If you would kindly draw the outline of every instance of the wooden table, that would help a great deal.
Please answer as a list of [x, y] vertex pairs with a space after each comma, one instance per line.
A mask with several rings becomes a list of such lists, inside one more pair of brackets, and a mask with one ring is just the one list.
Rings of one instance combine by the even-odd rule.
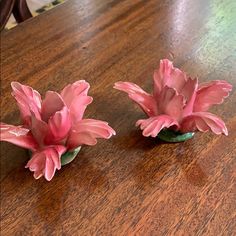
[[1, 90], [1, 121], [8, 123], [17, 124], [19, 115], [16, 105], [10, 94], [10, 82], [14, 80], [32, 86], [44, 94], [46, 90], [60, 91], [66, 84], [85, 78], [92, 86], [90, 94], [95, 100], [88, 108], [85, 116], [109, 121], [112, 127], [117, 131], [117, 135], [108, 141], [102, 140], [94, 147], [84, 147], [76, 160], [58, 172], [50, 183], [42, 178], [36, 182], [29, 170], [24, 168], [28, 158], [26, 151], [7, 143], [2, 143], [1, 158], [1, 235], [166, 235], [236, 235], [236, 174], [236, 94], [234, 90], [223, 105], [214, 107], [212, 111], [223, 118], [229, 130], [229, 137], [217, 136], [210, 133], [196, 135], [192, 140], [177, 144], [166, 144], [152, 138], [144, 138], [134, 125], [136, 121], [145, 115], [122, 93], [112, 88], [115, 81], [132, 81], [150, 91], [152, 86], [152, 74], [161, 59], [173, 52], [175, 65], [183, 69], [193, 76], [198, 76], [201, 81], [224, 79], [236, 86], [236, 52], [235, 48], [236, 36], [235, 27], [236, 23], [235, 0], [189, 0], [172, 0], [168, 1], [154, 0], [147, 1], [109, 0], [98, 1], [94, 0], [71, 0], [57, 8], [21, 24], [12, 30], [2, 33]]

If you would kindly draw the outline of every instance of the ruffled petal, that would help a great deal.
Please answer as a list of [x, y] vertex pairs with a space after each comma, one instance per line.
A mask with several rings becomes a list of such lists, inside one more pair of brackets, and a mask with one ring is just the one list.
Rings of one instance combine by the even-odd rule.
[[83, 119], [77, 123], [73, 130], [69, 136], [67, 143], [67, 146], [71, 149], [75, 148], [84, 144], [87, 145], [95, 145], [97, 142], [96, 138], [100, 138], [109, 139], [111, 136], [116, 134], [114, 130], [108, 125], [108, 123], [103, 121], [91, 119]]
[[159, 113], [168, 115], [172, 117], [176, 120], [177, 120], [181, 119], [183, 111], [184, 103], [184, 97], [181, 95], [177, 94], [176, 90], [167, 86], [165, 86], [162, 90], [159, 96], [158, 107], [158, 109]]
[[12, 81], [11, 86], [13, 90], [12, 94], [16, 100], [21, 113], [21, 116], [23, 121], [26, 125], [30, 126], [30, 121], [31, 113], [32, 113], [38, 118], [36, 119], [41, 119], [41, 97], [39, 93], [35, 90], [28, 86], [23, 85], [17, 82], [13, 82]]
[[196, 94], [198, 86], [198, 80], [197, 78], [195, 79], [188, 78], [187, 82], [186, 82], [181, 91], [181, 95], [183, 95], [186, 101], [186, 104], [183, 111], [183, 117], [190, 115], [193, 111], [193, 108], [196, 97]]
[[34, 178], [37, 179], [44, 175], [45, 179], [49, 181], [52, 179], [55, 173], [56, 169], [60, 169], [61, 168], [61, 164], [60, 160], [61, 156], [66, 150], [67, 149], [63, 146], [59, 145], [54, 145], [56, 146], [49, 146], [38, 152], [35, 152], [32, 157], [28, 162], [26, 166], [26, 168], [30, 168], [30, 171], [34, 172]]
[[6, 141], [14, 144], [21, 147], [35, 151], [38, 147], [38, 145], [33, 136], [29, 130], [29, 129], [24, 128], [21, 126], [15, 126], [2, 123], [0, 125], [1, 134], [0, 132], [0, 141]]
[[90, 87], [89, 83], [88, 83], [84, 80], [79, 80], [72, 84], [68, 84], [62, 91], [61, 93], [61, 97], [62, 97], [65, 103], [69, 108], [70, 106], [73, 101], [75, 97], [80, 96], [87, 96], [88, 91]]
[[88, 96], [87, 95], [88, 91], [90, 87], [89, 83], [83, 80], [81, 80], [69, 85], [68, 85], [62, 90], [61, 95], [65, 103], [69, 109], [70, 111], [71, 119], [73, 124], [82, 119], [84, 113], [86, 108], [92, 101], [92, 97]]
[[69, 149], [73, 149], [78, 147], [82, 145], [87, 145], [92, 146], [97, 144], [97, 140], [96, 139], [92, 134], [85, 132], [77, 132], [73, 130], [71, 133], [67, 142], [67, 145]]
[[232, 85], [225, 81], [221, 80], [214, 80], [216, 81], [211, 81], [206, 83], [200, 84], [199, 88], [197, 92], [195, 101], [194, 106], [194, 112], [198, 112], [207, 111], [212, 105], [219, 104], [223, 103], [224, 99], [224, 98], [228, 97], [230, 92], [232, 89]]
[[133, 83], [129, 82], [116, 82], [114, 88], [124, 92], [128, 93], [129, 97], [139, 105], [148, 116], [152, 116], [157, 115], [157, 107], [156, 102], [153, 96], [147, 93], [137, 85]]
[[46, 157], [44, 152], [35, 152], [32, 157], [28, 162], [25, 168], [29, 168], [30, 170], [30, 171], [34, 172], [34, 177], [35, 179], [39, 179], [40, 177], [44, 175], [45, 169], [45, 167]]
[[157, 116], [146, 119], [139, 120], [136, 122], [136, 126], [140, 126], [140, 129], [143, 130], [143, 136], [148, 137], [148, 136], [155, 137], [156, 137], [161, 130], [165, 128], [169, 128], [169, 127], [173, 126], [176, 128], [180, 127], [179, 126], [178, 122], [173, 118], [167, 115], [159, 115], [161, 116]]
[[42, 103], [42, 119], [46, 122], [48, 121], [50, 117], [54, 115], [57, 111], [61, 111], [62, 109], [65, 105], [61, 97], [58, 93], [51, 91], [47, 91], [45, 97], [45, 98]]
[[39, 145], [40, 146], [44, 146], [46, 138], [50, 136], [51, 137], [53, 136], [50, 133], [50, 131], [47, 123], [42, 120], [38, 120], [35, 116], [32, 115], [31, 120], [31, 131], [33, 136]]
[[93, 98], [89, 96], [79, 96], [75, 97], [71, 104], [69, 108], [70, 110], [70, 115], [72, 123], [75, 124], [82, 119], [85, 111], [87, 107], [93, 100]]
[[93, 101], [93, 97], [87, 96], [90, 85], [84, 80], [80, 80], [68, 85], [62, 90], [61, 95], [65, 103], [69, 109], [72, 123], [74, 124], [78, 121], [82, 119], [87, 106]]
[[228, 135], [228, 131], [225, 125], [225, 124], [220, 118], [213, 114], [208, 112], [197, 112], [187, 117], [182, 121], [180, 131], [184, 133], [186, 132], [190, 132], [198, 130], [202, 132], [211, 131], [216, 134], [223, 134]]
[[154, 72], [154, 95], [157, 99], [163, 87], [167, 85], [167, 86], [172, 88], [178, 91], [179, 92], [182, 88], [186, 82], [187, 79], [186, 74], [177, 68], [173, 67], [173, 63], [167, 59], [162, 59], [164, 60], [160, 60], [160, 64], [159, 69]]
[[57, 112], [52, 116], [50, 118], [48, 122], [48, 125], [52, 135], [55, 141], [59, 141], [65, 138], [70, 130], [71, 126], [71, 120], [68, 109], [65, 105], [62, 110]]

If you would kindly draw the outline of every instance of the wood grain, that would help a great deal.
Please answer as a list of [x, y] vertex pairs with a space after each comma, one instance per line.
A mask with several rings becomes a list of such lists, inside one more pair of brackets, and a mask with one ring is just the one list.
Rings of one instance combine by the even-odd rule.
[[200, 81], [216, 79], [224, 79], [236, 86], [236, 51], [235, 47], [236, 37], [236, 5], [234, 0], [167, 0], [131, 1], [126, 0], [82, 1], [70, 0], [57, 8], [25, 22], [7, 32], [1, 32], [1, 120], [7, 123], [18, 124], [19, 116], [16, 105], [10, 94], [10, 82], [14, 80], [31, 86], [37, 89], [43, 94], [48, 90], [60, 91], [66, 84], [85, 78], [91, 85], [90, 95], [94, 97], [94, 102], [89, 106], [85, 116], [105, 120], [117, 131], [117, 135], [108, 141], [102, 140], [94, 147], [84, 147], [75, 161], [58, 172], [51, 182], [47, 182], [43, 179], [36, 181], [24, 166], [28, 158], [26, 151], [7, 143], [1, 143], [1, 235], [167, 235], [236, 235], [236, 174], [236, 97], [235, 88], [223, 105], [214, 107], [212, 111], [223, 118], [229, 130], [229, 136], [216, 136], [209, 133], [196, 135], [193, 139], [181, 144], [167, 144], [151, 138], [144, 138], [134, 125], [136, 120], [145, 116], [126, 96], [112, 88], [115, 81], [132, 81], [151, 91], [153, 70], [158, 66], [159, 60], [173, 53], [175, 65], [183, 69], [193, 76], [198, 76]]

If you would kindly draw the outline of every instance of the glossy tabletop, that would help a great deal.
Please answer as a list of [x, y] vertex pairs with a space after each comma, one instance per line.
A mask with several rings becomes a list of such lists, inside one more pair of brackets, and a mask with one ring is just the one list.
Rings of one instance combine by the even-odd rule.
[[91, 85], [90, 95], [94, 97], [94, 101], [86, 110], [85, 117], [106, 120], [117, 131], [117, 135], [109, 140], [100, 140], [95, 147], [84, 146], [76, 159], [57, 173], [50, 183], [43, 179], [35, 180], [29, 170], [24, 168], [28, 158], [27, 151], [7, 143], [1, 143], [1, 235], [167, 235], [236, 235], [236, 95], [235, 88], [222, 105], [214, 107], [211, 111], [223, 118], [229, 131], [229, 136], [217, 136], [210, 133], [199, 133], [192, 139], [183, 143], [168, 144], [153, 138], [145, 138], [135, 126], [135, 121], [146, 116], [124, 94], [112, 88], [114, 83], [119, 80], [135, 82], [151, 92], [153, 72], [162, 58], [173, 56], [175, 65], [201, 81], [224, 79], [236, 86], [236, 0], [150, 0], [146, 1], [112, 0], [70, 0], [56, 8], [21, 24], [10, 31], [1, 33], [1, 121], [13, 124], [19, 124], [19, 114], [15, 101], [11, 96], [10, 82], [14, 80], [33, 87], [43, 94], [48, 90], [60, 91], [66, 84], [82, 79], [87, 80]]

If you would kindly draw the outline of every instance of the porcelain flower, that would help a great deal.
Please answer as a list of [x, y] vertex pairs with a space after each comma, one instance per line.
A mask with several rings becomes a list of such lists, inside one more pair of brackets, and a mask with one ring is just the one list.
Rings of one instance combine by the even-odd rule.
[[115, 131], [109, 126], [107, 122], [93, 119], [82, 119], [86, 108], [92, 101], [92, 97], [87, 95], [90, 86], [86, 81], [81, 80], [68, 85], [59, 93], [52, 91], [48, 91], [42, 101], [40, 94], [30, 87], [21, 84], [17, 82], [12, 82], [11, 85], [13, 90], [12, 94], [16, 100], [20, 111], [23, 124], [19, 126], [10, 125], [1, 123], [1, 141], [7, 141], [16, 145], [29, 149], [32, 153], [32, 157], [25, 166], [34, 172], [34, 177], [37, 179], [43, 176], [49, 181], [54, 175], [57, 168], [58, 171], [61, 167], [61, 160], [62, 154], [75, 149], [82, 145], [95, 145], [97, 142], [97, 138], [109, 139], [113, 135], [115, 135]]
[[228, 82], [221, 80], [217, 80], [204, 83], [199, 83], [197, 78], [193, 79], [189, 77], [182, 71], [174, 67], [171, 61], [165, 59], [160, 61], [160, 68], [154, 72], [154, 81], [153, 92], [151, 95], [135, 84], [130, 82], [116, 82], [114, 88], [126, 92], [132, 100], [138, 104], [149, 117], [146, 119], [137, 120], [136, 126], [140, 126], [144, 136], [156, 137], [161, 130], [168, 128], [183, 133], [197, 131], [205, 132], [210, 130], [216, 134], [223, 134], [228, 135], [228, 132], [224, 122], [219, 117], [207, 111], [213, 104], [221, 104], [226, 97], [228, 97], [229, 93], [232, 89], [232, 87]]

